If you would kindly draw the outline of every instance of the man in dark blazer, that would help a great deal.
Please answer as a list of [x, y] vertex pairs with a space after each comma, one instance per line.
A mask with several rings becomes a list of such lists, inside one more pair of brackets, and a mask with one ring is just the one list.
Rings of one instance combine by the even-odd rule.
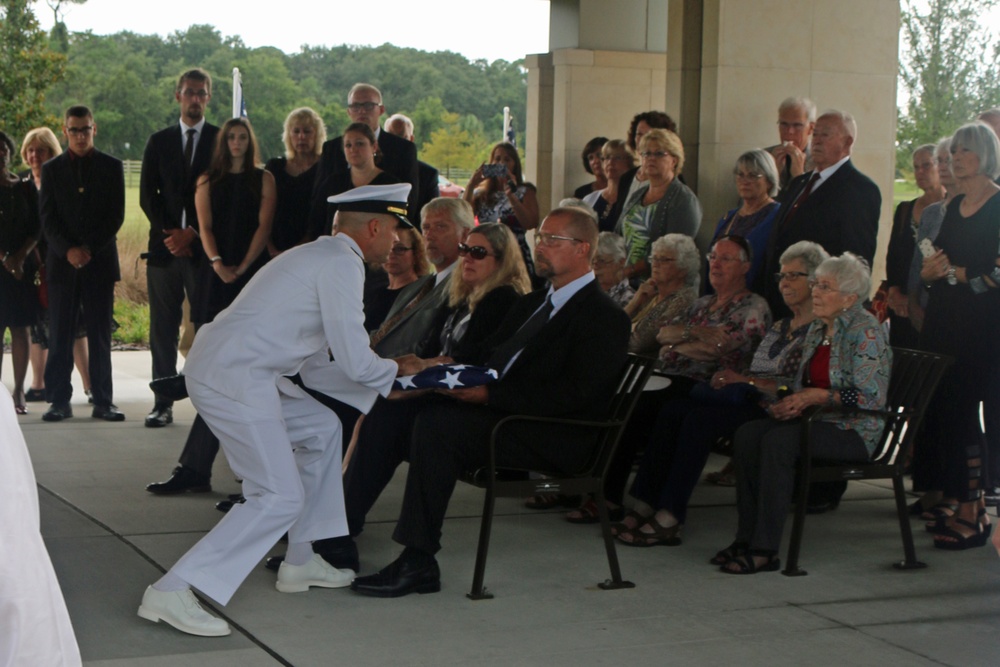
[[[345, 499], [351, 536], [361, 533], [367, 513], [402, 461], [409, 461], [409, 473], [400, 517], [393, 538], [405, 547], [402, 556], [379, 573], [354, 580], [351, 589], [370, 596], [395, 597], [413, 592], [434, 592], [440, 589], [440, 574], [434, 554], [440, 549], [440, 535], [447, 506], [460, 472], [488, 464], [490, 432], [497, 422], [511, 414], [591, 418], [605, 412], [626, 359], [630, 325], [622, 310], [601, 291], [590, 268], [596, 250], [598, 229], [593, 219], [575, 208], [554, 209], [538, 229], [535, 259], [539, 274], [550, 280], [551, 287], [522, 297], [493, 337], [494, 350], [486, 363], [501, 373], [499, 381], [491, 385], [451, 390], [448, 396], [381, 402], [363, 422], [359, 444], [345, 477]], [[527, 425], [516, 430], [497, 464], [573, 471], [584, 464], [596, 439], [565, 426]], [[329, 546], [342, 552], [354, 544], [348, 536], [340, 544], [316, 545], [317, 550]]]
[[41, 223], [48, 245], [46, 263], [47, 271], [50, 326], [49, 354], [45, 370], [46, 398], [52, 405], [43, 416], [44, 421], [59, 421], [73, 416], [70, 404], [72, 393], [73, 346], [78, 314], [82, 303], [87, 334], [94, 418], [123, 422], [124, 416], [113, 403], [111, 356], [111, 333], [115, 283], [120, 277], [116, 235], [124, 220], [125, 188], [122, 162], [94, 148], [97, 127], [90, 109], [84, 106], [72, 106], [65, 113], [63, 130], [69, 150], [43, 165], [40, 204]]
[[[418, 210], [422, 210], [423, 206], [430, 201], [440, 196], [439, 183], [439, 171], [423, 161], [418, 160], [419, 195]], [[411, 143], [415, 143], [414, 127], [411, 119], [403, 114], [394, 114], [385, 121], [383, 130], [407, 140]]]
[[[185, 295], [190, 302], [195, 291], [199, 264], [202, 258], [194, 200], [197, 177], [208, 169], [219, 128], [205, 121], [204, 111], [211, 98], [211, 77], [202, 69], [196, 68], [182, 73], [175, 88], [175, 99], [180, 105], [180, 121], [150, 136], [144, 152], [140, 185], [140, 205], [150, 222], [150, 234], [147, 259], [147, 279], [150, 315], [150, 345], [153, 379], [176, 375], [179, 331]], [[172, 400], [157, 394], [153, 409], [145, 419], [146, 427], [162, 427], [172, 422]]]
[[772, 277], [780, 269], [779, 258], [790, 245], [802, 240], [817, 242], [833, 257], [849, 251], [872, 263], [875, 255], [882, 194], [875, 183], [856, 169], [849, 158], [857, 133], [856, 122], [850, 114], [838, 111], [827, 111], [817, 119], [812, 141], [813, 170], [793, 179], [781, 197], [782, 206], [773, 225], [765, 259], [764, 270], [759, 273], [754, 291], [765, 296], [776, 320], [790, 314]]
[[[410, 183], [412, 187], [408, 200], [409, 219], [419, 218], [420, 185], [415, 144], [411, 142], [381, 130], [379, 120], [384, 111], [381, 92], [370, 84], [356, 83], [348, 93], [348, 114], [352, 121], [367, 124], [376, 135], [377, 151], [377, 166], [403, 182]], [[310, 233], [313, 237], [329, 233], [332, 216], [329, 212], [327, 198], [335, 193], [331, 190], [331, 177], [335, 174], [346, 172], [349, 168], [344, 154], [342, 134], [324, 143], [315, 179], [309, 224]]]

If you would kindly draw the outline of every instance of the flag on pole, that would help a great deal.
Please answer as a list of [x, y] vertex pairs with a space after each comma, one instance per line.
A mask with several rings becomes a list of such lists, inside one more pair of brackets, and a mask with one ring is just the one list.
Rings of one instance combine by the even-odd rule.
[[510, 108], [505, 106], [504, 109], [504, 133], [503, 140], [510, 144], [516, 148], [516, 131], [513, 122], [513, 118], [510, 112]]
[[242, 78], [238, 67], [233, 67], [233, 93], [232, 118], [248, 118], [243, 92]]

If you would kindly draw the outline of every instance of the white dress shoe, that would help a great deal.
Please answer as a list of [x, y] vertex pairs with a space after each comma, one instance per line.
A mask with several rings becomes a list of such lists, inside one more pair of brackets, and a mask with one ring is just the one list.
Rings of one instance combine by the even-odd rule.
[[154, 622], [163, 621], [185, 633], [201, 636], [225, 636], [230, 634], [231, 630], [227, 622], [210, 614], [204, 610], [191, 590], [168, 592], [159, 591], [150, 586], [145, 591], [142, 602], [138, 610], [138, 616]]
[[310, 586], [330, 588], [339, 588], [349, 586], [357, 574], [352, 570], [335, 568], [318, 554], [314, 554], [311, 560], [304, 565], [299, 566], [291, 565], [286, 561], [281, 562], [278, 572], [276, 586], [278, 591], [287, 593], [306, 592]]

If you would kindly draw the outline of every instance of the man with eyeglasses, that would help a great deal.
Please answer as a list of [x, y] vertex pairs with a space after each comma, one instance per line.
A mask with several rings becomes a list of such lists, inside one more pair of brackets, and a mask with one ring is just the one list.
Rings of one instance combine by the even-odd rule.
[[93, 407], [92, 418], [108, 421], [122, 421], [126, 418], [113, 403], [111, 355], [111, 331], [115, 284], [120, 278], [116, 235], [124, 221], [125, 189], [122, 161], [96, 150], [94, 143], [98, 128], [87, 106], [72, 106], [65, 113], [63, 132], [68, 142], [68, 151], [43, 165], [39, 207], [42, 226], [48, 245], [46, 262], [50, 321], [50, 347], [45, 372], [46, 398], [52, 405], [43, 416], [44, 421], [57, 422], [74, 416], [70, 404], [72, 392], [73, 345], [81, 303], [87, 331]]
[[[405, 547], [401, 556], [378, 573], [356, 579], [351, 588], [362, 595], [394, 598], [414, 592], [439, 592], [442, 580], [436, 559], [446, 509], [460, 472], [488, 464], [490, 432], [500, 420], [512, 414], [591, 419], [605, 413], [626, 357], [630, 326], [628, 317], [600, 288], [590, 267], [597, 248], [598, 230], [595, 221], [582, 209], [567, 207], [554, 209], [536, 231], [535, 264], [537, 273], [550, 281], [550, 287], [521, 297], [489, 342], [492, 351], [476, 362], [498, 370], [500, 380], [487, 386], [460, 388], [417, 399], [380, 402], [363, 422], [355, 455], [345, 475], [345, 500], [351, 537], [363, 530], [365, 517], [402, 460], [410, 462], [406, 490], [393, 539]], [[593, 442], [564, 426], [526, 424], [510, 431], [511, 439], [497, 453], [497, 465], [536, 469], [575, 470], [585, 461]], [[350, 537], [338, 538], [341, 549], [357, 551]]]
[[[356, 83], [350, 90], [347, 97], [347, 112], [352, 122], [365, 123], [376, 135], [378, 167], [411, 186], [408, 202], [409, 215], [414, 218], [419, 214], [420, 184], [416, 147], [413, 142], [381, 130], [380, 118], [385, 112], [382, 95], [378, 88], [366, 83]], [[313, 235], [330, 234], [327, 198], [333, 194], [331, 187], [332, 175], [347, 172], [349, 168], [344, 152], [342, 135], [324, 143], [313, 190], [313, 200], [310, 212], [310, 230]]]
[[[140, 184], [140, 205], [150, 223], [150, 238], [146, 255], [150, 318], [150, 345], [153, 380], [176, 375], [179, 333], [184, 299], [191, 300], [197, 285], [198, 267], [203, 258], [199, 236], [199, 227], [194, 201], [197, 177], [208, 169], [219, 128], [206, 121], [205, 110], [211, 99], [211, 76], [201, 68], [193, 68], [180, 75], [173, 96], [180, 109], [179, 121], [149, 137], [144, 151]], [[145, 418], [145, 427], [162, 427], [172, 423], [172, 400], [157, 394], [152, 411]]]
[[778, 167], [780, 179], [779, 189], [784, 190], [793, 179], [812, 169], [811, 140], [816, 123], [816, 108], [814, 103], [807, 98], [788, 97], [780, 104], [778, 112], [778, 124], [780, 143], [765, 149], [772, 154]]

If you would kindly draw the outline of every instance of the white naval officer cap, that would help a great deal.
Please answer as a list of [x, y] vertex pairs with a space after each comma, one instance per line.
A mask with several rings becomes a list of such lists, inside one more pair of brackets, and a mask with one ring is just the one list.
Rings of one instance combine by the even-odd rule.
[[406, 217], [407, 213], [407, 200], [412, 186], [408, 182], [388, 185], [367, 185], [358, 187], [328, 198], [329, 203], [337, 205], [339, 211], [346, 212], [359, 212], [376, 213], [393, 215], [398, 218], [401, 227], [408, 228], [414, 227]]

